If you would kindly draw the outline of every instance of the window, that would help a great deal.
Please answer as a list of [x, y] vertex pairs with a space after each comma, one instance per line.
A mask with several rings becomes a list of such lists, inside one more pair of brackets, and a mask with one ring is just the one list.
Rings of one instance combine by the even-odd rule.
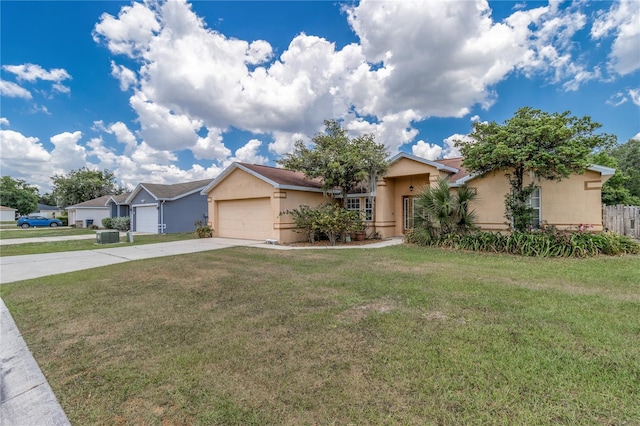
[[373, 200], [370, 198], [365, 198], [365, 204], [364, 211], [365, 221], [372, 221], [373, 219]]
[[415, 215], [414, 206], [414, 202], [415, 198], [411, 197], [403, 197], [403, 229], [406, 231], [413, 229], [414, 223], [414, 213]]
[[358, 197], [359, 198], [347, 198], [347, 210], [361, 212], [365, 221], [372, 221], [374, 212], [373, 207], [373, 200], [367, 197], [362, 198]]
[[533, 213], [531, 222], [531, 226], [537, 229], [541, 227], [542, 220], [541, 213], [541, 192], [540, 187], [536, 187], [530, 197], [528, 202], [529, 206], [533, 209]]
[[360, 198], [348, 198], [347, 201], [347, 210], [354, 211], [360, 211]]

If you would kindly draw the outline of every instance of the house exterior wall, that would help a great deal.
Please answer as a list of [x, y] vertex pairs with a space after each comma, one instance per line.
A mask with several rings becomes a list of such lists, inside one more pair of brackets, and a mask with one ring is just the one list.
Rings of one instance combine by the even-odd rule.
[[[587, 170], [583, 175], [576, 174], [559, 182], [546, 180], [539, 181], [541, 200], [541, 218], [543, 224], [564, 229], [577, 228], [580, 224], [593, 226], [592, 230], [602, 231], [601, 188], [604, 180], [599, 173]], [[478, 200], [472, 205], [477, 214], [477, 224], [484, 230], [509, 230], [509, 225], [505, 216], [504, 196], [510, 191], [509, 183], [503, 172], [493, 172], [481, 178], [473, 179], [467, 183], [468, 187], [477, 188]], [[532, 180], [525, 178], [525, 185], [529, 184]]]
[[[132, 231], [137, 231], [136, 212], [136, 207], [141, 206], [139, 207], [154, 205], [158, 205], [158, 201], [147, 191], [143, 187], [140, 190], [131, 201], [130, 204], [131, 217], [130, 218], [131, 227]], [[159, 217], [157, 222], [159, 224]]]
[[127, 205], [119, 205], [113, 202], [111, 202], [110, 204], [109, 202], [110, 216], [111, 218], [124, 217], [130, 216], [129, 211], [129, 206]]
[[266, 182], [240, 169], [235, 169], [222, 181], [207, 194], [208, 208], [208, 224], [216, 231], [220, 231], [218, 218], [220, 202], [234, 200], [261, 199], [268, 198], [270, 211], [269, 216], [271, 224], [265, 225], [270, 227], [270, 238], [282, 243], [288, 243], [305, 240], [306, 236], [295, 231], [295, 226], [290, 215], [279, 215], [283, 211], [296, 209], [303, 205], [315, 207], [329, 200], [319, 192], [313, 192], [290, 190], [281, 190]]
[[208, 211], [207, 202], [207, 197], [197, 192], [172, 201], [160, 202], [160, 211], [163, 233], [170, 233], [193, 232], [195, 229], [195, 224], [198, 220], [206, 224]]
[[2, 209], [4, 210], [0, 210], [0, 221], [6, 222], [11, 221], [15, 221], [16, 210], [10, 209], [12, 210], [6, 210]]
[[96, 226], [102, 227], [102, 219], [109, 217], [109, 210], [106, 206], [102, 208], [77, 208], [69, 210], [69, 225], [75, 225], [77, 221], [82, 221], [82, 227], [90, 227], [87, 222], [87, 220], [93, 220], [93, 225], [98, 225]]

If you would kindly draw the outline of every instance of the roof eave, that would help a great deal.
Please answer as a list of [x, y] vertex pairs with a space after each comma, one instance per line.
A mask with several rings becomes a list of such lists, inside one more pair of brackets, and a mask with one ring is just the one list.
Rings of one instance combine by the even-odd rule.
[[403, 158], [405, 158], [425, 164], [434, 167], [438, 170], [446, 171], [452, 173], [457, 173], [459, 170], [453, 167], [448, 166], [420, 157], [411, 154], [400, 152], [390, 159], [389, 160], [390, 165], [394, 163]]

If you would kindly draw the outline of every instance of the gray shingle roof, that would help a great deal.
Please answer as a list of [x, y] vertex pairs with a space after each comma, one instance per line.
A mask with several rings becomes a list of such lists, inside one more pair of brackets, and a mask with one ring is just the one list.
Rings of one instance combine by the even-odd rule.
[[205, 180], [167, 185], [165, 184], [143, 183], [139, 184], [158, 200], [167, 200], [179, 198], [183, 196], [202, 189], [210, 183], [213, 179], [205, 179]]

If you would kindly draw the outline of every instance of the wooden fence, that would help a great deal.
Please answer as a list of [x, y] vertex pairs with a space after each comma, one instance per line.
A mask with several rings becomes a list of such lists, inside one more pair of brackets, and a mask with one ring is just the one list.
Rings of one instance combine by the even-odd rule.
[[640, 206], [629, 206], [617, 205], [615, 206], [603, 206], [603, 225], [606, 230], [620, 234], [636, 238], [640, 238]]

